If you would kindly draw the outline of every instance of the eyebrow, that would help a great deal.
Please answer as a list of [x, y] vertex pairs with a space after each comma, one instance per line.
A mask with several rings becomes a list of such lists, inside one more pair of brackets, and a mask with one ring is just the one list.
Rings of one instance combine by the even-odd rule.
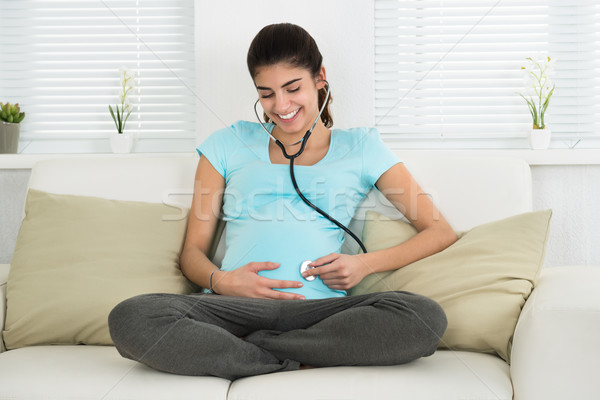
[[[292, 84], [298, 81], [302, 80], [302, 78], [297, 78], [287, 82], [281, 86], [283, 88]], [[259, 86], [256, 86], [256, 89], [259, 90], [272, 90], [271, 88]]]

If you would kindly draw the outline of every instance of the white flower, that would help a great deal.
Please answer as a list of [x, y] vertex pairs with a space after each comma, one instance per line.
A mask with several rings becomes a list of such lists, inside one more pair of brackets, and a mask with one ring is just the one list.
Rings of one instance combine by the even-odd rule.
[[550, 57], [530, 57], [526, 59], [527, 61], [526, 65], [521, 67], [525, 74], [525, 78], [527, 81], [527, 88], [520, 95], [524, 98], [528, 105], [533, 121], [534, 127], [542, 129], [545, 127], [544, 116], [555, 87], [554, 83], [551, 81], [550, 76], [554, 68], [554, 63]]
[[123, 133], [125, 128], [125, 124], [133, 110], [133, 108], [130, 102], [130, 95], [135, 85], [135, 73], [126, 67], [121, 67], [119, 70], [120, 87], [119, 96], [119, 100], [120, 104], [116, 104], [114, 110], [110, 104], [109, 106], [109, 110], [117, 128], [117, 133]]
[[119, 74], [121, 81], [122, 86], [134, 87], [135, 76], [135, 72], [124, 66], [119, 68]]

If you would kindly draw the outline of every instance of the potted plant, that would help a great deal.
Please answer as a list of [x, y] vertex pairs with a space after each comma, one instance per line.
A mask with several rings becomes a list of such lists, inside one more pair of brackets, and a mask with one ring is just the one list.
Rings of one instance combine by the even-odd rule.
[[545, 122], [545, 113], [548, 107], [550, 99], [555, 89], [555, 85], [550, 82], [549, 75], [553, 67], [551, 58], [547, 57], [542, 61], [529, 57], [527, 65], [520, 68], [526, 71], [529, 85], [529, 94], [519, 94], [526, 102], [532, 117], [532, 128], [530, 132], [529, 139], [531, 148], [536, 149], [545, 149], [549, 147], [551, 135], [551, 131]]
[[133, 142], [132, 136], [125, 132], [125, 125], [133, 110], [133, 108], [129, 101], [129, 96], [134, 87], [134, 76], [132, 72], [125, 67], [119, 68], [120, 84], [121, 84], [119, 98], [121, 104], [116, 104], [114, 110], [111, 105], [108, 106], [111, 115], [117, 129], [117, 132], [110, 135], [110, 142], [112, 153], [130, 153]]
[[19, 103], [12, 105], [14, 104], [8, 103], [0, 103], [0, 153], [5, 154], [16, 154], [18, 151], [18, 147], [20, 132], [20, 122], [25, 118], [25, 113], [20, 111]]

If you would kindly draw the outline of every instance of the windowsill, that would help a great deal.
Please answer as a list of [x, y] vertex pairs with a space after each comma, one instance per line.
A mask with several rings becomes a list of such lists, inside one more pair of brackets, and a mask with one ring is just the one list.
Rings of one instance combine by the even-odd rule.
[[137, 153], [119, 154], [107, 153], [77, 154], [76, 153], [70, 154], [0, 154], [0, 169], [31, 169], [36, 162], [44, 160], [59, 158], [107, 158], [116, 157], [120, 158], [125, 157], [134, 158], [157, 157], [198, 157], [197, 152], [179, 153], [162, 153], [158, 152], [156, 153]]
[[460, 149], [442, 150], [432, 149], [430, 150], [399, 150], [400, 153], [415, 155], [426, 153], [431, 154], [439, 153], [440, 154], [474, 156], [472, 155], [491, 157], [507, 157], [523, 159], [527, 163], [532, 166], [553, 165], [600, 165], [600, 149], [552, 149], [542, 150], [520, 149]]
[[[524, 160], [531, 166], [542, 165], [600, 165], [600, 149], [547, 150], [513, 149], [473, 149], [461, 150], [453, 149], [451, 150], [396, 150], [400, 154], [410, 155], [429, 154], [461, 155], [468, 156], [472, 155], [493, 157], [495, 156], [519, 158]], [[160, 153], [140, 153], [118, 154], [107, 153], [89, 154], [0, 154], [0, 169], [29, 169], [38, 161], [54, 158], [79, 158], [84, 157], [97, 158], [120, 157], [197, 157], [196, 152], [180, 153]]]

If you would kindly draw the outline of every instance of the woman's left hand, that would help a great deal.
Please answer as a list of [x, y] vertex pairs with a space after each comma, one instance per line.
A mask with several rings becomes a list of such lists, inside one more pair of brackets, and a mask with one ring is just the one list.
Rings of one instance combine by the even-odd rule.
[[309, 266], [318, 267], [312, 268], [304, 272], [302, 276], [306, 277], [312, 275], [319, 276], [328, 287], [335, 290], [347, 290], [357, 285], [361, 280], [372, 272], [368, 265], [359, 257], [362, 255], [350, 255], [344, 254], [332, 253], [314, 260]]

